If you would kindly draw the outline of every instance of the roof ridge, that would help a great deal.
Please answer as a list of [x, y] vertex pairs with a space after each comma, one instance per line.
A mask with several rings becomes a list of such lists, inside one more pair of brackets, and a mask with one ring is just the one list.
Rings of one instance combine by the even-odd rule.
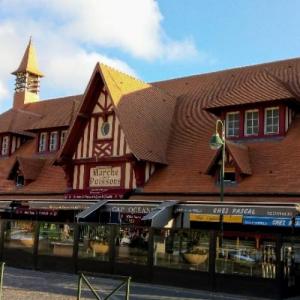
[[113, 71], [117, 72], [126, 76], [136, 81], [140, 82], [144, 84], [151, 85], [151, 84], [144, 81], [139, 78], [124, 72], [125, 71], [122, 71], [116, 68], [104, 63], [100, 62], [99, 61], [100, 66], [103, 66], [108, 68], [112, 70]]
[[275, 75], [270, 72], [267, 70], [265, 70], [267, 74], [273, 78], [284, 88], [293, 95], [296, 99], [300, 100], [300, 99], [299, 95], [296, 95], [290, 87], [288, 83], [283, 81]]
[[151, 82], [150, 84], [164, 83], [167, 82], [174, 81], [178, 80], [195, 78], [200, 77], [205, 77], [211, 75], [222, 75], [223, 73], [237, 71], [249, 71], [247, 70], [263, 67], [271, 67], [278, 64], [291, 62], [296, 60], [300, 61], [300, 57], [295, 57], [293, 58], [285, 59], [267, 62], [247, 65], [241, 66], [231, 67], [211, 72], [207, 72], [198, 74], [187, 75], [187, 76], [173, 78]]

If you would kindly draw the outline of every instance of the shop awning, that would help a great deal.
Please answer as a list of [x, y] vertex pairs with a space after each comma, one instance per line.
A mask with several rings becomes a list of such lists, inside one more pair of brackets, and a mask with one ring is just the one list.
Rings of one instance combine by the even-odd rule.
[[163, 202], [158, 206], [156, 207], [149, 213], [142, 218], [142, 221], [151, 221], [151, 227], [163, 227], [168, 224], [168, 222], [173, 218], [174, 206], [179, 202], [177, 201], [174, 200], [170, 201]]
[[220, 204], [211, 203], [213, 204], [203, 203], [189, 203], [185, 204], [181, 203], [176, 205], [175, 212], [191, 213], [196, 214], [203, 214], [226, 215], [258, 216], [281, 217], [292, 217], [298, 214], [299, 212], [296, 205], [267, 205], [251, 204], [231, 203], [225, 204], [219, 203]]
[[87, 208], [83, 211], [76, 215], [76, 217], [77, 221], [78, 221], [82, 220], [86, 218], [94, 212], [107, 204], [109, 200], [102, 200], [93, 204], [89, 207]]

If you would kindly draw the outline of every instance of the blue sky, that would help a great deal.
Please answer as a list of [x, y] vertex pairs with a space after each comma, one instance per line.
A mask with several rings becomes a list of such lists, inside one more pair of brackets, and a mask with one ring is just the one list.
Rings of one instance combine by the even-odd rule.
[[294, 0], [172, 0], [109, 0], [27, 0], [25, 6], [23, 0], [0, 0], [0, 112], [10, 108], [12, 103], [14, 78], [10, 74], [18, 66], [31, 34], [37, 50], [40, 68], [46, 74], [41, 84], [41, 98], [44, 99], [80, 93], [84, 91], [95, 64], [99, 60], [136, 76], [146, 81], [154, 81], [219, 70], [234, 67], [296, 57], [300, 56], [300, 0]]

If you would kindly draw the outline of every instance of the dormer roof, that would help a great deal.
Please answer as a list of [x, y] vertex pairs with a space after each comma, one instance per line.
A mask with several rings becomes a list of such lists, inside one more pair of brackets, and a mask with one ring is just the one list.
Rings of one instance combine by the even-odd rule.
[[[241, 174], [246, 175], [250, 175], [252, 174], [252, 170], [250, 162], [249, 150], [247, 146], [245, 145], [240, 144], [227, 141], [226, 144], [226, 150], [231, 156], [234, 162], [234, 164], [237, 168], [240, 173]], [[214, 153], [209, 161], [208, 167], [205, 173], [211, 175], [213, 174], [213, 170], [217, 169], [216, 168], [216, 164], [220, 161], [222, 152], [220, 148], [219, 150]]]

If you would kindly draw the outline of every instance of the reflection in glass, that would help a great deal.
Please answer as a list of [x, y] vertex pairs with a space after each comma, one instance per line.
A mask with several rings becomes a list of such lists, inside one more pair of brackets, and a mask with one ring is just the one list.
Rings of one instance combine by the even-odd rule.
[[116, 261], [119, 262], [124, 263], [147, 264], [148, 256], [148, 246], [149, 232], [147, 228], [129, 227], [120, 227], [116, 240]]
[[176, 230], [164, 229], [162, 230], [156, 230], [154, 237], [154, 265], [166, 267], [170, 268], [183, 269], [203, 271], [207, 272], [209, 267], [209, 242], [210, 240], [208, 231], [192, 230]]
[[34, 239], [35, 223], [31, 221], [7, 221], [4, 236], [4, 247], [7, 248], [19, 248], [31, 253], [33, 252]]
[[110, 227], [106, 226], [96, 225], [80, 225], [79, 234], [79, 245], [78, 254], [79, 258], [90, 258], [99, 260], [104, 261], [109, 261], [109, 253]]
[[276, 261], [275, 242], [271, 240], [263, 238], [258, 235], [254, 237], [241, 234], [229, 237], [217, 238], [216, 257], [216, 272], [219, 273], [236, 274], [254, 277], [270, 278], [272, 279], [276, 277]]
[[74, 229], [72, 224], [41, 223], [40, 227], [39, 236], [39, 242], [38, 253], [41, 255], [51, 255], [58, 256], [71, 257], [73, 253], [73, 233]]

